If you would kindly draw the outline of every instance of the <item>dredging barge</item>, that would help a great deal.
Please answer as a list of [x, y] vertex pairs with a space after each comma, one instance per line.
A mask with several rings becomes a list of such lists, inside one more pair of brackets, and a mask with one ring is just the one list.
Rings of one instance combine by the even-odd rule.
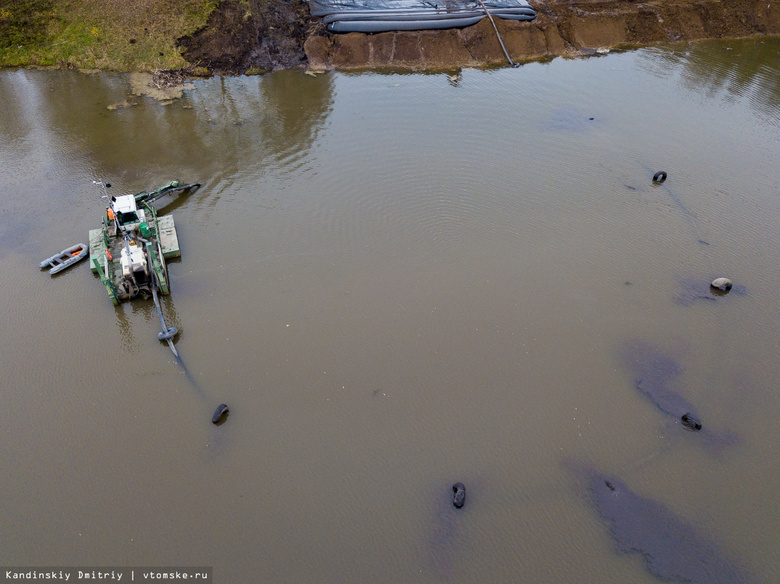
[[[166, 326], [158, 294], [168, 295], [170, 291], [166, 260], [181, 256], [175, 224], [172, 215], [160, 215], [151, 204], [165, 195], [189, 193], [200, 187], [200, 183], [184, 184], [179, 181], [173, 181], [155, 191], [109, 197], [106, 189], [111, 185], [93, 181], [103, 186], [105, 195], [109, 202], [102, 220], [102, 228], [89, 230], [89, 246], [90, 268], [100, 279], [114, 305], [140, 296], [153, 299], [162, 329], [158, 336], [159, 341], [166, 342], [188, 379], [203, 397], [202, 392], [184, 364], [174, 344], [178, 328]], [[87, 253], [87, 245], [78, 244], [63, 250], [40, 263], [40, 269], [51, 266], [50, 273], [55, 274], [85, 258]], [[230, 408], [224, 403], [218, 406], [212, 417], [212, 424], [221, 425], [227, 418]]]
[[165, 295], [170, 293], [166, 260], [181, 256], [174, 218], [170, 215], [159, 216], [151, 203], [163, 196], [175, 193], [191, 192], [199, 187], [198, 183], [185, 185], [179, 181], [173, 181], [155, 191], [111, 197], [102, 220], [102, 228], [89, 230], [89, 250], [91, 270], [99, 276], [113, 304], [118, 305], [121, 301], [130, 300], [140, 295], [145, 299], [158, 293]]

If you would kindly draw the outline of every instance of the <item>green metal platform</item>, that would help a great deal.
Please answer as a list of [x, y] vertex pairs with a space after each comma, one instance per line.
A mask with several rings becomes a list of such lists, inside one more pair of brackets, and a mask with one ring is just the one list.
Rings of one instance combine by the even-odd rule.
[[[172, 215], [166, 215], [157, 218], [159, 229], [159, 237], [164, 259], [180, 257], [181, 255], [177, 233]], [[94, 273], [105, 270], [105, 246], [103, 238], [103, 229], [94, 229], [89, 231], [90, 268]]]

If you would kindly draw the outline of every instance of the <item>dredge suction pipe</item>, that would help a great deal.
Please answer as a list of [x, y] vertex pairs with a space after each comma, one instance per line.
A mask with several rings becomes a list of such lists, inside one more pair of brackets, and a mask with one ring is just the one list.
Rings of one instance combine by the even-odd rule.
[[493, 18], [482, 0], [478, 0], [479, 4], [481, 5], [489, 19], [493, 27], [496, 34], [501, 47], [510, 65], [515, 68], [520, 67], [519, 63], [513, 62], [506, 49], [500, 34]]

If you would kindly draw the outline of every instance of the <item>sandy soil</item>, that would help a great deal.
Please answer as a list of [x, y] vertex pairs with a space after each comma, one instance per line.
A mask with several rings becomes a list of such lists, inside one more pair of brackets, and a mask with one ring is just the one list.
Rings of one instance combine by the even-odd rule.
[[[369, 35], [357, 33], [334, 35], [326, 32], [321, 24], [309, 16], [304, 0], [252, 0], [250, 11], [236, 0], [224, 0], [203, 31], [180, 41], [187, 61], [216, 73], [242, 73], [304, 66], [312, 70], [379, 68], [441, 69], [507, 63], [489, 19], [471, 27], [441, 31], [392, 32]], [[522, 62], [564, 55], [588, 55], [614, 48], [710, 38], [733, 38], [764, 34], [780, 34], [780, 0], [530, 0], [538, 15], [532, 23], [495, 19], [508, 52], [513, 61]]]

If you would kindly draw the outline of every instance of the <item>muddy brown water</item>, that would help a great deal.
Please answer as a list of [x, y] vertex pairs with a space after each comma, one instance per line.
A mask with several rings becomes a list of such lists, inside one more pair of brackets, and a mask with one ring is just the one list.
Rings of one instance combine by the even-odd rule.
[[[203, 79], [170, 106], [132, 94], [127, 76], [59, 71], [0, 71], [0, 322], [2, 326], [0, 565], [213, 566], [216, 582], [658, 582], [640, 555], [623, 553], [563, 460], [593, 465], [644, 500], [654, 501], [745, 568], [758, 583], [780, 578], [778, 358], [780, 267], [780, 43], [766, 38], [642, 50], [597, 58], [448, 74], [272, 74], [262, 77]], [[113, 307], [85, 262], [54, 278], [36, 268], [40, 260], [87, 237], [104, 210], [97, 179], [119, 194], [155, 188], [175, 178], [204, 184], [196, 194], [168, 205], [178, 227], [183, 258], [170, 264], [171, 296], [163, 303], [167, 319], [181, 330], [177, 348], [204, 396], [200, 396], [156, 335], [160, 326], [151, 301]], [[693, 407], [705, 428], [727, 428], [740, 439], [716, 458], [640, 392], [621, 355], [627, 343], [650, 346], [675, 361], [674, 390]], [[746, 292], [683, 305], [675, 300], [684, 281], [708, 281], [725, 275]], [[461, 480], [469, 491], [464, 509], [453, 509], [451, 486]], [[228, 403], [231, 417], [219, 428], [209, 422], [216, 405]], [[651, 183], [656, 169], [669, 173], [664, 188]]]

